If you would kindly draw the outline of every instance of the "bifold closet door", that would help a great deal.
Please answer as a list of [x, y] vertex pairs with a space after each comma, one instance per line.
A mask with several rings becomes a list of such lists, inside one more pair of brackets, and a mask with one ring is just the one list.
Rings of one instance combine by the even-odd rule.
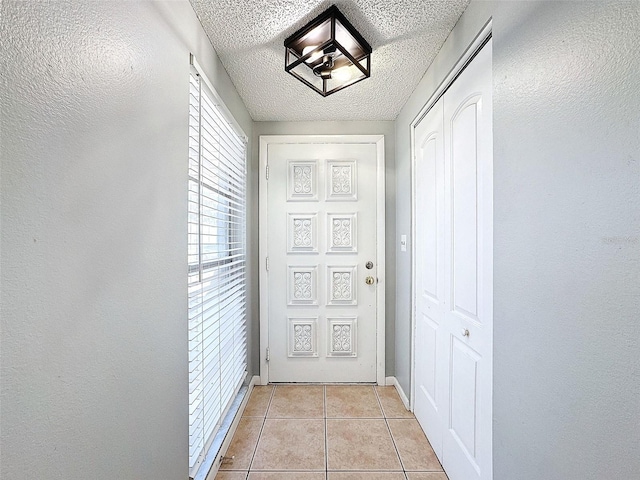
[[491, 40], [476, 56], [415, 129], [416, 174], [416, 286], [415, 379], [416, 383], [415, 412], [451, 480], [486, 480], [492, 478], [492, 381], [493, 181]]

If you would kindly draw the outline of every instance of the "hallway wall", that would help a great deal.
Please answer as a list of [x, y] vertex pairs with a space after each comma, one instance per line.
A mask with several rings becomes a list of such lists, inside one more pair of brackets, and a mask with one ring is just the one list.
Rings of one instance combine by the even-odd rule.
[[[396, 121], [397, 232], [410, 234], [410, 199], [409, 124], [485, 23], [493, 17], [494, 145], [494, 480], [599, 480], [605, 478], [636, 478], [640, 469], [637, 447], [640, 443], [640, 324], [637, 317], [640, 310], [640, 106], [640, 4], [636, 1], [472, 1]], [[397, 255], [396, 375], [407, 395], [410, 391], [410, 255]]]
[[[633, 447], [640, 444], [640, 325], [636, 319], [640, 306], [640, 116], [640, 56], [637, 40], [640, 29], [640, 4], [636, 1], [472, 1], [395, 123], [391, 122], [252, 122], [187, 0], [118, 2], [3, 0], [0, 7], [0, 66], [2, 86], [0, 129], [0, 326], [0, 433], [2, 478], [183, 479], [187, 471], [186, 238], [188, 54], [192, 51], [255, 147], [259, 135], [290, 133], [384, 133], [387, 151], [387, 375], [396, 374], [407, 395], [410, 391], [410, 257], [395, 250], [401, 234], [410, 235], [409, 123], [482, 26], [493, 16], [494, 46], [495, 274], [494, 472], [496, 480], [636, 478], [640, 459]], [[257, 290], [250, 291], [250, 371], [257, 373]], [[250, 144], [251, 225], [257, 225], [257, 149]], [[257, 229], [250, 228], [253, 285], [257, 285]]]
[[2, 1], [0, 16], [0, 56], [2, 76], [1, 117], [1, 378], [0, 477], [4, 479], [129, 480], [147, 479], [172, 480], [188, 477], [188, 406], [186, 257], [189, 55], [192, 51], [241, 126], [250, 137], [253, 123], [187, 1], [58, 1], [46, 2]]

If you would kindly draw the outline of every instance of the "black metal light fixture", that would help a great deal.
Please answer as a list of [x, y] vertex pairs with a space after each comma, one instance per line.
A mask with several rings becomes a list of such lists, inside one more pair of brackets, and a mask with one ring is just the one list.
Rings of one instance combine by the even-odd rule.
[[285, 70], [323, 96], [327, 96], [370, 76], [370, 57], [372, 50], [368, 43], [334, 5], [285, 40]]

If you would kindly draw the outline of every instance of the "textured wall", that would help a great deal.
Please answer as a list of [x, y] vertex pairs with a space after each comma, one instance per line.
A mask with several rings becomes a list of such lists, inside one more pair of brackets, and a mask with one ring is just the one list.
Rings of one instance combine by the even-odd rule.
[[189, 52], [194, 52], [249, 136], [252, 123], [199, 25], [188, 1], [176, 2], [44, 2], [2, 1], [0, 59], [2, 63], [1, 223], [1, 446], [0, 478], [13, 479], [186, 479], [188, 466], [188, 396], [186, 308], [186, 196]]
[[640, 2], [543, 2], [524, 6], [510, 5], [496, 12], [494, 45], [495, 227], [495, 395], [495, 479], [518, 478], [576, 479], [637, 478], [640, 474], [640, 344], [640, 115]]
[[[386, 298], [386, 344], [385, 355], [387, 376], [395, 375], [395, 303], [396, 287], [395, 283], [396, 271], [395, 217], [396, 213], [395, 202], [395, 140], [394, 123], [389, 121], [376, 121], [328, 122], [258, 122], [254, 123], [253, 152], [251, 164], [252, 178], [251, 190], [257, 193], [259, 182], [259, 136], [264, 135], [320, 135], [327, 134], [368, 135], [383, 134], [385, 138], [386, 186], [386, 288], [385, 292]], [[256, 313], [252, 328], [253, 360], [254, 374], [259, 374], [259, 317]], [[258, 225], [258, 195], [253, 198], [253, 213], [251, 224]], [[255, 246], [255, 255], [258, 256], [258, 229], [253, 232], [251, 243]], [[259, 285], [259, 273], [255, 268], [251, 284]], [[254, 296], [253, 311], [259, 313], [259, 298]]]
[[[396, 121], [397, 219], [398, 234], [409, 229], [409, 122], [486, 21], [493, 16], [494, 86], [494, 476], [495, 480], [600, 480], [604, 478], [637, 478], [640, 471], [640, 354], [638, 314], [640, 305], [640, 79], [640, 3], [633, 1], [576, 2], [570, 1], [496, 2], [472, 1], [434, 63]], [[410, 284], [408, 256], [399, 256], [397, 270], [396, 371], [404, 389], [409, 389], [409, 297], [400, 295]]]

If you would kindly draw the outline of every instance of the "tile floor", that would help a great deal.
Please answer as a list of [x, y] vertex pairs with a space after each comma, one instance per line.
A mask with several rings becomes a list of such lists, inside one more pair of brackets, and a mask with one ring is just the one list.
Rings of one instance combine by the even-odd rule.
[[360, 385], [269, 385], [254, 388], [226, 456], [233, 459], [224, 462], [215, 478], [219, 480], [448, 480], [442, 468], [414, 416], [405, 409], [394, 387], [384, 387]]

